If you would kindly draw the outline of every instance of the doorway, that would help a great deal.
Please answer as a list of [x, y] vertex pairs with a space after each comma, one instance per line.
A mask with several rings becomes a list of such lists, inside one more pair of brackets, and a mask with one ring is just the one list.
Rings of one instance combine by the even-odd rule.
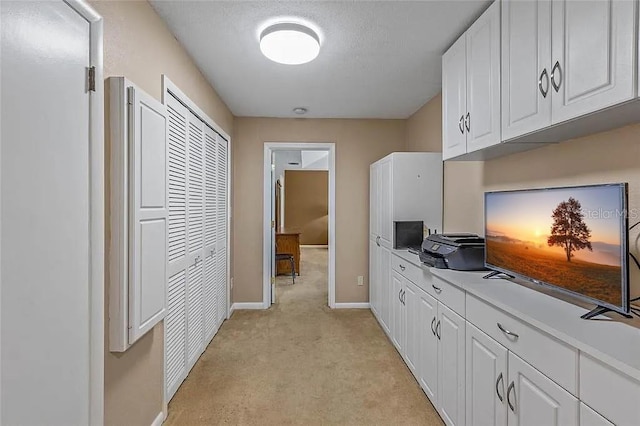
[[277, 179], [274, 161], [274, 157], [277, 152], [293, 151], [326, 153], [328, 177], [328, 275], [327, 283], [328, 287], [328, 298], [327, 303], [330, 308], [335, 308], [335, 143], [283, 143], [269, 142], [264, 144], [263, 219], [263, 309], [271, 307], [275, 293], [275, 279], [276, 273], [275, 256], [276, 218], [279, 226], [284, 218], [286, 225], [286, 217], [283, 218], [281, 213], [276, 214], [276, 191]]

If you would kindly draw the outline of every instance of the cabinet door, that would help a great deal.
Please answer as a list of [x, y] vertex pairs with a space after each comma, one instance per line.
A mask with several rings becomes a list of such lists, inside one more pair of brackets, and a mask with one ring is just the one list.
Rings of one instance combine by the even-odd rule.
[[467, 112], [465, 116], [466, 150], [470, 152], [500, 143], [501, 128], [500, 112], [500, 1], [495, 1], [471, 27], [466, 31], [466, 94]]
[[391, 326], [392, 308], [395, 301], [395, 296], [393, 293], [391, 274], [391, 252], [386, 248], [378, 247], [379, 263], [378, 277], [380, 292], [380, 304], [381, 318], [383, 329], [391, 336]]
[[379, 263], [378, 248], [375, 239], [369, 239], [369, 301], [371, 310], [380, 322], [380, 307], [379, 305], [380, 301], [379, 296], [380, 292], [379, 283]]
[[380, 162], [379, 185], [379, 210], [380, 244], [388, 248], [392, 248], [392, 230], [393, 226], [392, 219], [392, 166], [390, 158]]
[[508, 359], [509, 383], [506, 399], [509, 406], [508, 417], [508, 425], [513, 426], [569, 426], [578, 424], [578, 400], [568, 392], [552, 381], [530, 365], [509, 351]]
[[370, 215], [369, 219], [370, 237], [375, 240], [380, 234], [379, 229], [379, 211], [380, 207], [379, 202], [379, 181], [378, 183], [379, 168], [378, 164], [372, 164], [370, 167]]
[[419, 359], [417, 367], [420, 378], [419, 382], [422, 388], [435, 407], [437, 403], [438, 369], [438, 339], [436, 333], [436, 325], [438, 320], [437, 309], [438, 301], [430, 295], [424, 292], [419, 292], [418, 311], [418, 329], [419, 351]]
[[531, 1], [502, 1], [502, 70], [501, 74], [502, 120], [502, 140], [507, 140], [549, 126], [551, 122], [551, 83], [550, 79], [551, 69], [551, 4], [549, 0], [535, 0]]
[[635, 94], [635, 66], [634, 62], [635, 36], [634, 26], [636, 2], [621, 0], [583, 1], [553, 0], [553, 43], [551, 72], [553, 89], [553, 123], [559, 123], [633, 98]]
[[507, 403], [505, 398], [507, 386], [507, 349], [467, 321], [466, 326], [466, 415], [467, 425], [473, 426], [496, 425], [507, 425]]
[[403, 354], [402, 321], [404, 310], [402, 303], [402, 295], [403, 287], [402, 276], [397, 273], [398, 272], [393, 271], [391, 277], [391, 301], [390, 299], [391, 307], [391, 338], [394, 345], [400, 354]]
[[438, 306], [437, 337], [439, 338], [438, 353], [438, 409], [444, 421], [449, 425], [464, 425], [465, 421], [465, 320], [460, 316], [441, 303]]
[[403, 318], [404, 356], [405, 362], [416, 379], [419, 380], [419, 376], [417, 371], [417, 367], [419, 360], [419, 344], [418, 333], [419, 329], [418, 318], [418, 303], [419, 299], [418, 295], [419, 289], [411, 282], [404, 278], [403, 307]]
[[467, 112], [466, 95], [466, 40], [464, 35], [442, 56], [442, 98], [443, 156], [444, 160], [467, 153], [466, 136], [466, 130], [464, 126], [464, 120]]

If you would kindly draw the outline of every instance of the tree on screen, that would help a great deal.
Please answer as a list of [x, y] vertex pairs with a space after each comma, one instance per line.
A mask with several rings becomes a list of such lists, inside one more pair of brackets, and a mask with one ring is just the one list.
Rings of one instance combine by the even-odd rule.
[[551, 229], [551, 234], [548, 238], [547, 242], [549, 246], [559, 246], [564, 249], [568, 262], [570, 262], [574, 252], [586, 248], [592, 252], [592, 248], [590, 240], [591, 236], [591, 231], [585, 224], [580, 202], [572, 197], [565, 201], [561, 201], [552, 213], [553, 223]]

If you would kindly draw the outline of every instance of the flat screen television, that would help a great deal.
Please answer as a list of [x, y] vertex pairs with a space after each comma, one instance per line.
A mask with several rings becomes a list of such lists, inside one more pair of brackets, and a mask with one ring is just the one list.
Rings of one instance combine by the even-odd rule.
[[489, 269], [538, 284], [545, 285], [597, 305], [596, 309], [582, 317], [589, 318], [609, 310], [615, 311], [627, 316], [629, 309], [627, 183], [570, 187], [490, 192], [485, 192], [485, 266]]

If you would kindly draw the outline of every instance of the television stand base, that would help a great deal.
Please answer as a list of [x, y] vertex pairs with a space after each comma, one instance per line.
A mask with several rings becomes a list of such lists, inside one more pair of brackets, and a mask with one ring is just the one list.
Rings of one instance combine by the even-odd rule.
[[489, 279], [495, 276], [500, 275], [504, 275], [508, 277], [513, 279], [515, 277], [505, 273], [498, 271], [493, 271], [488, 274], [484, 276], [483, 275], [483, 279]]
[[626, 318], [633, 318], [633, 316], [631, 315], [616, 311], [612, 309], [605, 307], [601, 306], [597, 306], [597, 307], [581, 316], [582, 319], [591, 319], [594, 317], [602, 314], [609, 311], [618, 313]]

